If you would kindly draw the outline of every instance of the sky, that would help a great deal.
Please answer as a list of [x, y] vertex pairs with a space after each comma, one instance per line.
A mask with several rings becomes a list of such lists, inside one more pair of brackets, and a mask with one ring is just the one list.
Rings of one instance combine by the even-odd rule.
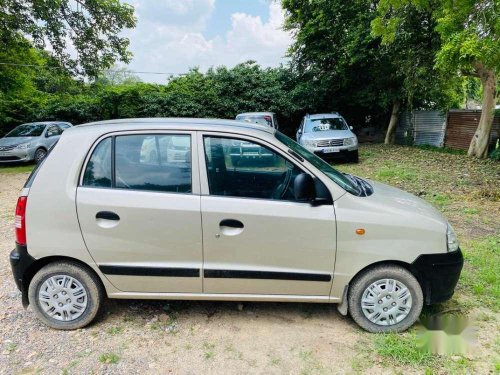
[[[127, 68], [133, 71], [146, 71], [180, 73], [185, 73], [191, 68], [197, 67], [204, 71], [213, 66], [224, 65], [230, 67], [248, 60], [254, 60], [264, 67], [275, 67], [286, 61], [285, 53], [292, 40], [290, 34], [282, 30], [283, 14], [279, 1], [263, 0], [125, 0], [134, 6], [138, 21], [135, 29], [123, 32], [130, 40], [130, 50], [134, 56]], [[144, 82], [165, 82], [167, 77], [162, 75], [137, 74]]]

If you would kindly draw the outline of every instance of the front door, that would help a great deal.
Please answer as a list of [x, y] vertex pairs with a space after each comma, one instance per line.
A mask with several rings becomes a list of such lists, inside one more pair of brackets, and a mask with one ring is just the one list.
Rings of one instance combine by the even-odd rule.
[[122, 134], [102, 139], [93, 150], [77, 192], [77, 212], [84, 240], [95, 262], [113, 285], [122, 291], [137, 292], [185, 292], [200, 293], [202, 289], [201, 269], [202, 265], [202, 242], [199, 185], [197, 162], [192, 163], [194, 152], [191, 141], [195, 133], [163, 133], [154, 134]]
[[200, 158], [202, 189], [201, 205], [203, 230], [204, 266], [203, 292], [208, 293], [229, 293], [322, 296], [329, 295], [334, 267], [336, 244], [336, 229], [333, 205], [315, 206], [294, 200], [293, 187], [294, 178], [305, 170], [293, 163], [271, 146], [249, 138], [241, 139], [208, 133], [199, 135], [198, 148], [206, 153]]

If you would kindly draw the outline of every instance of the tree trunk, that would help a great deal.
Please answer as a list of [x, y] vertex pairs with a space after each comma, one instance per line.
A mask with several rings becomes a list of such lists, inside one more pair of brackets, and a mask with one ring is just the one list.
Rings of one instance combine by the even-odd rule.
[[478, 63], [475, 67], [480, 77], [483, 89], [482, 111], [478, 126], [472, 139], [468, 152], [468, 156], [474, 156], [478, 158], [486, 158], [488, 155], [488, 149], [490, 137], [490, 133], [492, 128], [496, 102], [496, 77], [494, 71], [486, 68], [482, 64]]
[[395, 138], [395, 132], [399, 118], [400, 101], [396, 99], [393, 103], [393, 106], [390, 120], [386, 134], [384, 143], [387, 144], [394, 144]]

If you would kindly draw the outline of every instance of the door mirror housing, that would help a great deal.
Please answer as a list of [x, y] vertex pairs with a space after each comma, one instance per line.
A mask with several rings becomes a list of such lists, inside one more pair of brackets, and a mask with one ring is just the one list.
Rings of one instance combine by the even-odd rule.
[[296, 200], [304, 202], [308, 201], [312, 202], [316, 199], [315, 183], [313, 177], [307, 173], [301, 173], [295, 177], [294, 184], [294, 195]]
[[349, 126], [349, 128], [352, 132], [353, 128], [354, 130], [353, 126]]

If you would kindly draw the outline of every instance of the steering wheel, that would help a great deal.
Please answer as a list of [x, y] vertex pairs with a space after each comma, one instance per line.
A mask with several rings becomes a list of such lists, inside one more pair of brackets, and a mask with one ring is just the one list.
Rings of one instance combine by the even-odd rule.
[[289, 168], [285, 173], [284, 179], [277, 186], [274, 190], [273, 195], [272, 194], [273, 199], [282, 199], [287, 191], [289, 187], [292, 177], [293, 172], [293, 168]]

